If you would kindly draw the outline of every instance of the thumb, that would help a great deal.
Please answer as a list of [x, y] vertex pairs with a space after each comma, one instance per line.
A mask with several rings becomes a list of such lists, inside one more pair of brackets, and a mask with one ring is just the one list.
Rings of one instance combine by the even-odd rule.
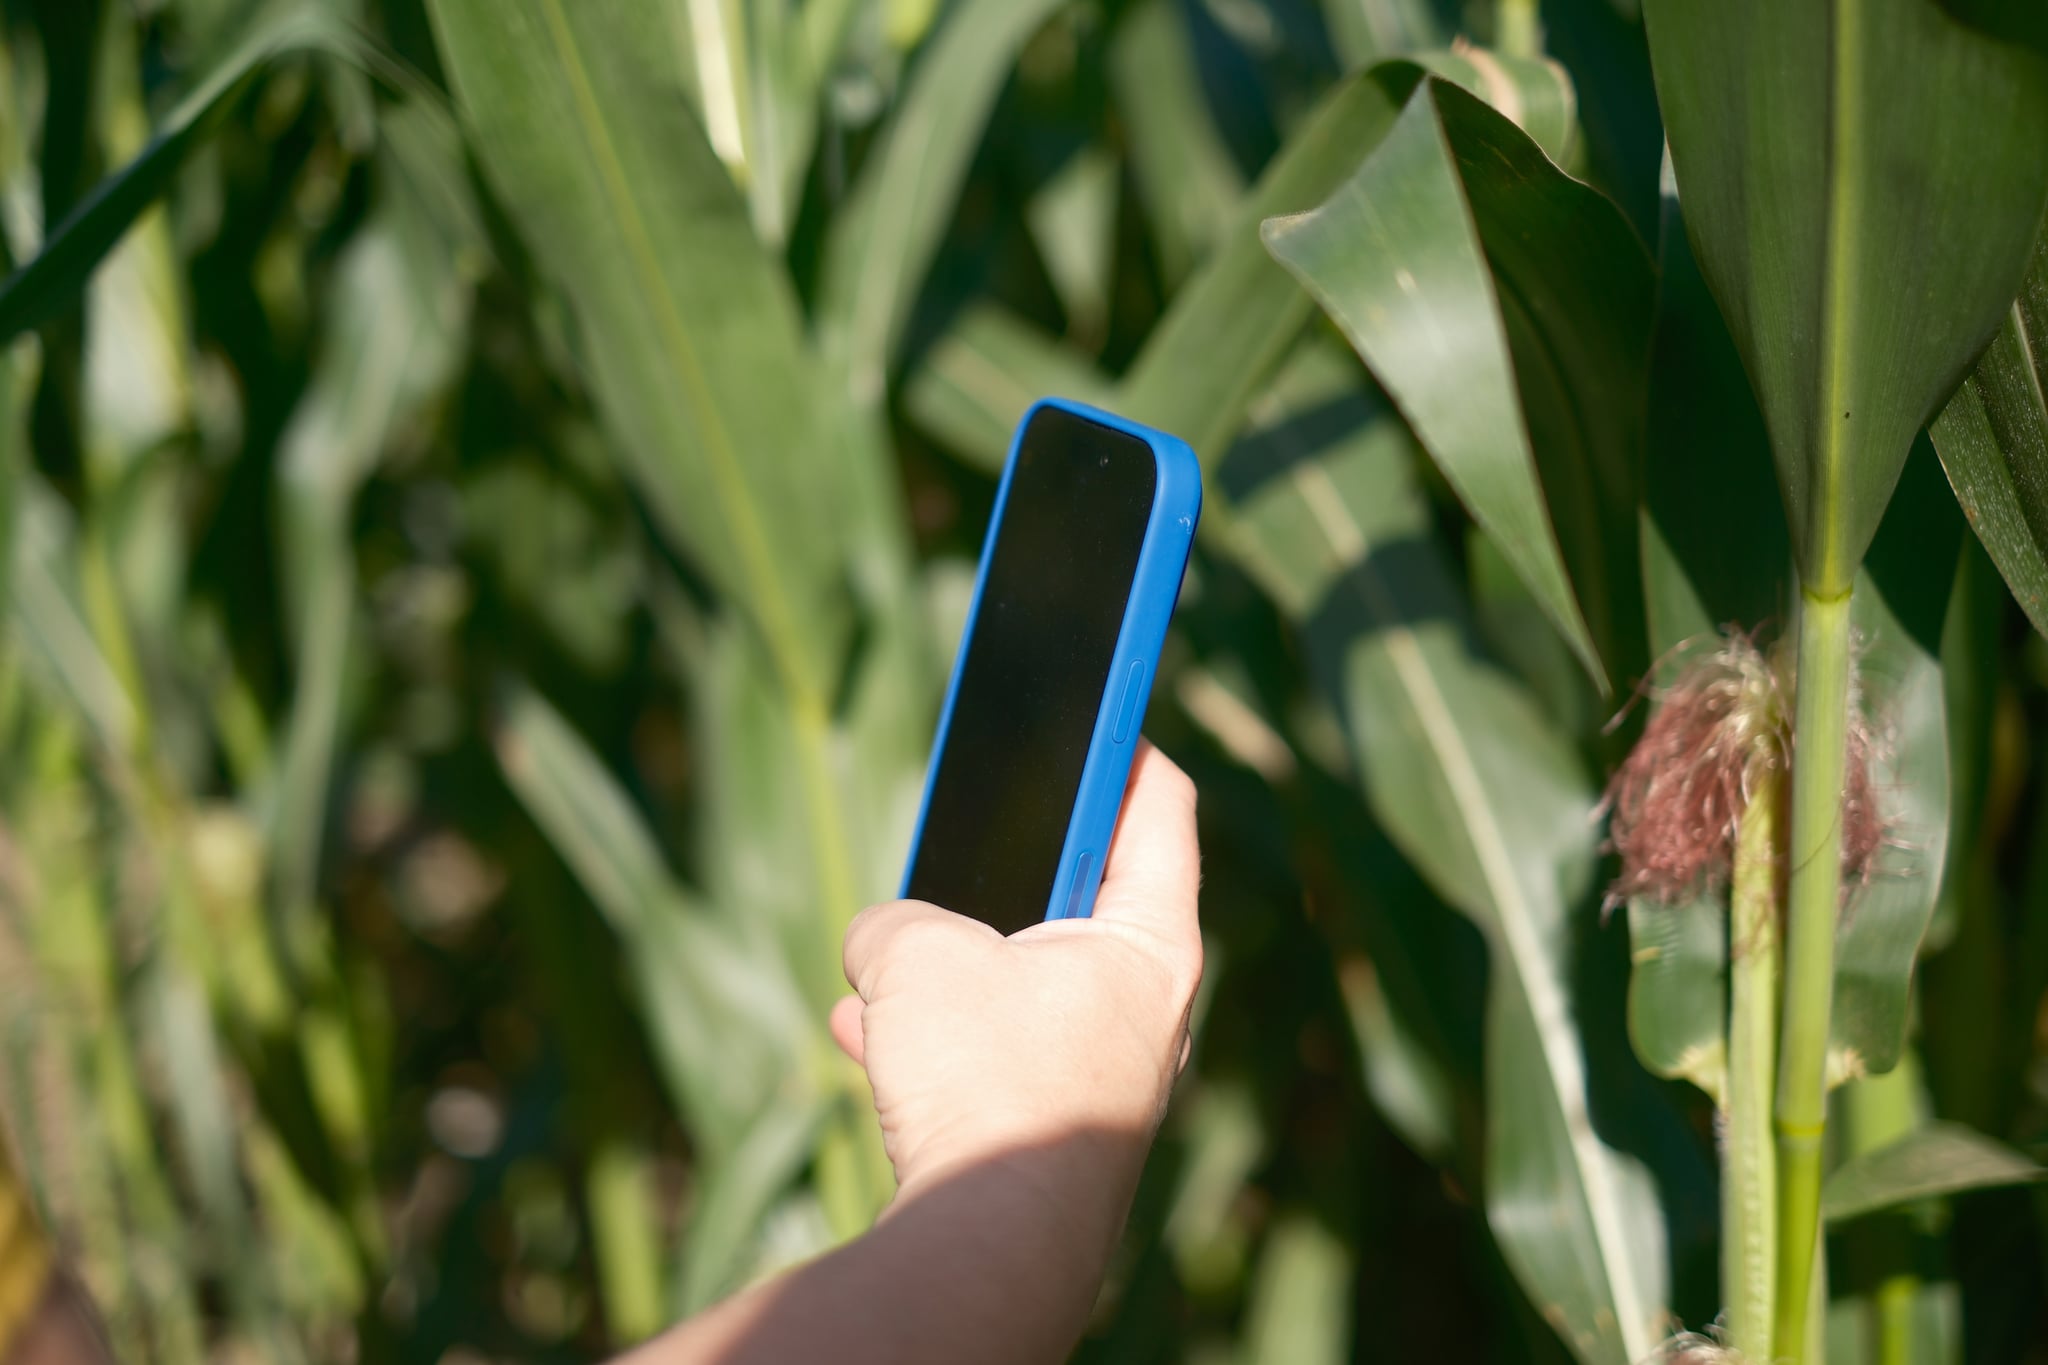
[[1094, 912], [1096, 918], [1141, 925], [1168, 941], [1199, 951], [1197, 908], [1200, 868], [1195, 816], [1196, 791], [1189, 777], [1148, 742], [1141, 741], [1109, 852]]

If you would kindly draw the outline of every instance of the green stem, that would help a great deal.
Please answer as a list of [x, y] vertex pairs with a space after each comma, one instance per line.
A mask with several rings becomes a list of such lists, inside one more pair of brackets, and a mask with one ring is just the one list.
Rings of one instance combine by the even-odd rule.
[[1784, 997], [1776, 1112], [1779, 1176], [1778, 1269], [1772, 1357], [1797, 1363], [1805, 1351], [1819, 1212], [1826, 1097], [1826, 1058], [1831, 1016], [1835, 938], [1841, 886], [1841, 802], [1845, 774], [1851, 592], [1827, 599], [1803, 592], [1799, 623]]
[[1775, 1083], [1781, 956], [1778, 842], [1783, 781], [1774, 774], [1760, 782], [1742, 818], [1735, 851], [1730, 910], [1730, 1013], [1728, 1031], [1728, 1077], [1723, 1144], [1723, 1241], [1722, 1286], [1730, 1344], [1749, 1359], [1768, 1359], [1775, 1293], [1777, 1168], [1771, 1117]]
[[1495, 32], [1495, 46], [1505, 55], [1524, 58], [1540, 58], [1543, 52], [1539, 0], [1497, 0]]

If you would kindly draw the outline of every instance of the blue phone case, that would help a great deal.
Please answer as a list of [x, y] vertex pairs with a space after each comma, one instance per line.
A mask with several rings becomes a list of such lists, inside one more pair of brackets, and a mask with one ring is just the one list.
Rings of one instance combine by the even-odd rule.
[[940, 719], [900, 894], [907, 894], [961, 678], [1025, 429], [1042, 408], [1058, 408], [1141, 440], [1153, 452], [1157, 474], [1153, 505], [1069, 824], [1045, 919], [1085, 917], [1091, 913], [1110, 840], [1113, 833], [1170, 617], [1176, 604], [1201, 507], [1201, 473], [1194, 451], [1180, 439], [1073, 400], [1045, 397], [1029, 408], [1016, 428], [986, 535], [973, 596]]

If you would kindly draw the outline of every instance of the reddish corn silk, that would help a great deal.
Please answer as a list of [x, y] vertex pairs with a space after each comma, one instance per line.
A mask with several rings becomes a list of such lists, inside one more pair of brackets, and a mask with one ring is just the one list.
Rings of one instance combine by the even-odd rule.
[[[1656, 707], [1638, 742], [1610, 780], [1603, 804], [1609, 815], [1609, 846], [1621, 867], [1608, 892], [1607, 909], [1637, 897], [1668, 905], [1724, 890], [1728, 884], [1739, 823], [1760, 783], [1782, 780], [1793, 745], [1791, 730], [1792, 696], [1775, 663], [1748, 634], [1730, 633], [1716, 649], [1694, 656], [1669, 687], [1653, 694]], [[1852, 684], [1844, 779], [1842, 858], [1845, 887], [1865, 881], [1886, 833], [1870, 774], [1876, 741]]]

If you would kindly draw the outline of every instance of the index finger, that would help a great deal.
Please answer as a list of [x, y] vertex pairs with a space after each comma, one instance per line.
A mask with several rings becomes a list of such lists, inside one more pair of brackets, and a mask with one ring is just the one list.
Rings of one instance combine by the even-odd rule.
[[1199, 944], [1197, 914], [1200, 868], [1195, 812], [1197, 792], [1188, 776], [1147, 741], [1140, 740], [1093, 912], [1096, 918], [1141, 924], [1172, 940]]

